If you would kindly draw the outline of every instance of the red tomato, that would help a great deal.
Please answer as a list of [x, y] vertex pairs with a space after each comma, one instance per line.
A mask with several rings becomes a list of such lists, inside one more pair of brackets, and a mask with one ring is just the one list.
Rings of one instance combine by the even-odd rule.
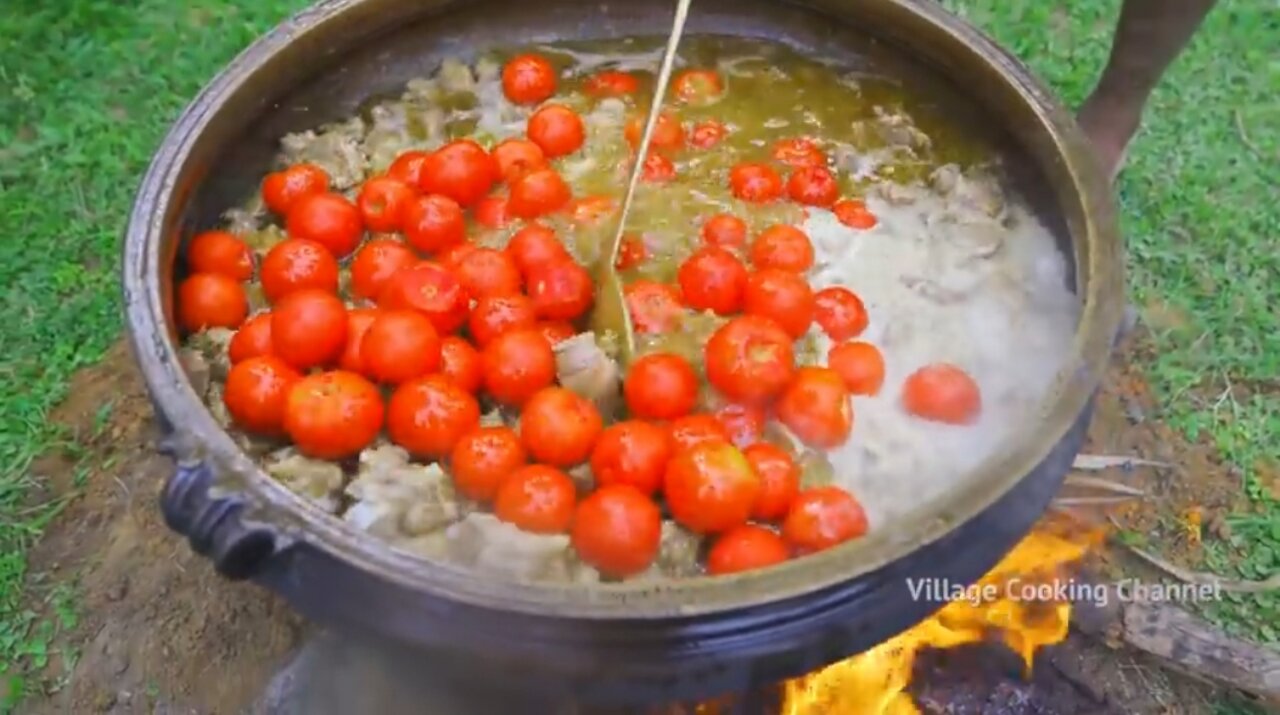
[[628, 234], [623, 237], [619, 247], [619, 252], [615, 264], [616, 269], [622, 271], [637, 267], [645, 260], [647, 251], [645, 244], [641, 238], [634, 234]]
[[322, 290], [308, 289], [290, 293], [276, 305], [272, 313], [271, 331], [272, 339], [272, 352], [300, 371], [336, 363], [346, 345], [348, 324], [347, 309], [335, 295]]
[[508, 209], [512, 215], [520, 218], [531, 219], [557, 211], [569, 203], [572, 197], [571, 190], [560, 175], [550, 167], [529, 172], [512, 183], [508, 203]]
[[252, 252], [244, 242], [229, 232], [217, 230], [211, 230], [198, 234], [192, 238], [187, 250], [187, 263], [191, 273], [219, 273], [239, 281], [249, 280], [253, 274]]
[[387, 406], [387, 433], [393, 442], [419, 458], [437, 460], [448, 456], [463, 436], [478, 428], [480, 415], [479, 406], [474, 396], [442, 375], [430, 375], [402, 383], [393, 393]]
[[441, 349], [440, 340], [430, 320], [421, 313], [411, 310], [383, 310], [365, 332], [361, 340], [361, 359], [365, 374], [377, 381], [388, 384], [398, 384], [436, 371], [441, 363]]
[[586, 197], [573, 201], [570, 207], [570, 212], [575, 223], [594, 226], [599, 224], [616, 214], [620, 207], [618, 201], [613, 197], [602, 195]]
[[417, 264], [402, 270], [393, 276], [379, 297], [379, 306], [387, 310], [402, 309], [418, 310], [429, 318], [438, 332], [443, 335], [455, 332], [466, 322], [469, 308], [469, 299], [464, 288], [453, 273], [439, 264], [428, 261], [422, 261]]
[[337, 461], [354, 456], [373, 442], [382, 428], [385, 411], [381, 395], [375, 385], [359, 375], [340, 370], [310, 374], [295, 382], [288, 393], [285, 410], [284, 427], [295, 446], [301, 453], [312, 458]]
[[490, 196], [479, 201], [473, 208], [473, 216], [476, 222], [485, 228], [496, 229], [504, 228], [509, 224], [511, 219], [508, 215], [508, 199], [504, 196]]
[[667, 430], [651, 423], [635, 420], [629, 420], [611, 425], [602, 432], [591, 454], [590, 464], [597, 486], [602, 487], [615, 484], [625, 484], [636, 488], [648, 495], [654, 494], [661, 485], [666, 465], [673, 453], [671, 439]]
[[440, 195], [450, 198], [462, 207], [471, 206], [486, 196], [500, 177], [498, 162], [475, 141], [468, 139], [460, 139], [449, 142], [427, 156], [423, 167], [419, 185], [423, 193]]
[[247, 296], [241, 283], [231, 277], [218, 273], [197, 273], [184, 280], [179, 287], [177, 311], [180, 325], [192, 333], [208, 328], [238, 328], [247, 317], [249, 308]]
[[731, 189], [735, 197], [751, 203], [765, 203], [781, 198], [784, 188], [783, 180], [773, 168], [765, 164], [751, 163], [739, 163], [732, 168], [729, 176]]
[[360, 242], [364, 228], [359, 209], [342, 195], [333, 193], [318, 193], [298, 198], [286, 216], [286, 230], [290, 237], [314, 241], [324, 246], [337, 258], [342, 258], [353, 252]]
[[642, 175], [643, 180], [650, 183], [668, 183], [676, 178], [676, 168], [669, 158], [657, 153], [649, 153], [645, 159]]
[[528, 121], [526, 132], [529, 139], [540, 147], [547, 158], [556, 158], [570, 154], [578, 150], [585, 142], [585, 126], [580, 116], [574, 110], [562, 105], [552, 104], [543, 106], [531, 115]]
[[854, 416], [849, 393], [841, 376], [832, 369], [820, 367], [801, 367], [796, 372], [790, 384], [784, 389], [775, 406], [777, 417], [794, 435], [807, 445], [820, 449], [830, 449], [840, 446], [848, 439], [853, 426]]
[[506, 182], [511, 183], [533, 170], [543, 168], [547, 165], [546, 155], [538, 144], [524, 139], [509, 138], [497, 144], [491, 152], [498, 165], [500, 174]]
[[669, 431], [675, 453], [683, 452], [705, 443], [732, 443], [731, 437], [720, 422], [713, 415], [703, 414], [681, 416], [669, 424]]
[[557, 85], [557, 71], [547, 59], [537, 54], [523, 54], [513, 58], [504, 65], [502, 73], [502, 83], [504, 94], [508, 100], [516, 104], [537, 104], [549, 98], [555, 93]]
[[795, 371], [793, 343], [790, 337], [775, 321], [759, 316], [741, 316], [730, 321], [715, 332], [707, 343], [705, 350], [705, 364], [708, 381], [730, 400], [750, 404], [762, 404], [779, 394], [789, 383]]
[[624, 286], [624, 294], [634, 330], [641, 334], [670, 332], [677, 326], [684, 310], [679, 293], [673, 286], [643, 279]]
[[357, 205], [365, 226], [375, 232], [389, 232], [399, 230], [402, 223], [402, 216], [405, 206], [416, 197], [416, 189], [399, 179], [388, 176], [373, 177], [365, 182], [357, 196]]
[[791, 199], [797, 203], [808, 206], [831, 207], [836, 201], [839, 195], [839, 186], [835, 176], [826, 168], [822, 166], [801, 168], [794, 171], [789, 178], [787, 186]]
[[465, 390], [471, 393], [477, 393], [482, 385], [483, 371], [479, 352], [470, 343], [456, 336], [447, 336], [441, 342], [441, 362], [440, 373]]
[[744, 453], [761, 482], [761, 493], [753, 508], [752, 518], [767, 521], [775, 521], [785, 517], [799, 490], [801, 473], [799, 468], [789, 454], [776, 446], [765, 442], [760, 442], [745, 448]]
[[521, 275], [515, 263], [507, 253], [486, 247], [478, 247], [461, 259], [456, 270], [459, 280], [472, 298], [477, 300], [483, 297], [518, 294], [521, 288]]
[[479, 248], [478, 246], [469, 242], [454, 244], [454, 245], [434, 256], [435, 262], [451, 271], [456, 272], [464, 259], [471, 253]]
[[571, 260], [562, 260], [544, 265], [531, 275], [528, 286], [528, 293], [534, 304], [535, 310], [539, 318], [553, 320], [573, 320], [584, 314], [591, 307], [594, 297], [594, 285], [590, 273], [582, 266]]
[[269, 301], [276, 303], [291, 292], [306, 289], [318, 289], [336, 293], [339, 285], [339, 267], [336, 259], [324, 246], [312, 241], [297, 239], [287, 239], [273, 246], [263, 259], [260, 271], [260, 279], [264, 293]]
[[708, 149], [720, 143], [728, 135], [728, 130], [724, 124], [714, 119], [708, 119], [698, 123], [694, 126], [690, 135], [689, 142], [692, 146], [703, 149]]
[[874, 214], [870, 212], [862, 201], [850, 199], [838, 201], [832, 206], [832, 210], [841, 224], [854, 228], [861, 229], [870, 229], [877, 225], [878, 221]]
[[798, 494], [783, 524], [782, 532], [785, 540], [801, 555], [823, 550], [864, 535], [868, 528], [867, 518], [861, 504], [849, 493], [835, 486], [828, 486], [808, 489]]
[[512, 236], [505, 249], [511, 257], [527, 282], [531, 275], [547, 264], [571, 258], [553, 229], [534, 223], [523, 227]]
[[527, 463], [526, 453], [515, 431], [505, 426], [481, 426], [461, 437], [452, 450], [450, 464], [454, 485], [461, 494], [473, 500], [485, 502], [493, 499], [503, 481]]
[[419, 259], [412, 249], [395, 239], [379, 238], [365, 243], [356, 253], [350, 265], [350, 285], [352, 293], [357, 297], [375, 302], [392, 277], [401, 270], [417, 263]]
[[815, 295], [815, 320], [827, 335], [834, 341], [844, 341], [856, 337], [864, 331], [870, 322], [863, 303], [857, 296], [846, 288], [838, 286], [832, 286], [819, 291]]
[[329, 189], [330, 178], [325, 170], [313, 164], [304, 163], [291, 166], [284, 170], [267, 174], [262, 186], [262, 194], [265, 206], [278, 215], [284, 216], [301, 197], [325, 192]]
[[715, 541], [707, 555], [707, 573], [711, 575], [725, 575], [769, 567], [787, 561], [790, 557], [790, 550], [784, 539], [772, 531], [760, 526], [747, 524], [727, 531]]
[[409, 150], [399, 155], [388, 168], [387, 175], [397, 179], [413, 187], [420, 187], [423, 173], [429, 153], [421, 150]]
[[657, 556], [661, 540], [661, 512], [653, 500], [629, 485], [617, 484], [599, 488], [579, 504], [572, 522], [571, 542], [582, 561], [608, 576], [619, 578], [637, 574], [650, 567]]
[[840, 374], [851, 394], [872, 396], [878, 393], [885, 378], [885, 364], [881, 352], [874, 345], [864, 342], [844, 342], [832, 346], [828, 352], [827, 365]]
[[697, 310], [711, 310], [720, 315], [728, 315], [738, 311], [741, 307], [748, 279], [747, 269], [737, 257], [725, 249], [713, 246], [704, 246], [689, 257], [679, 268], [677, 277], [685, 305]]
[[236, 363], [227, 374], [223, 392], [223, 400], [228, 412], [236, 423], [247, 431], [262, 435], [273, 436], [283, 435], [286, 403], [289, 390], [303, 376], [278, 358], [268, 355], [257, 355]]
[[773, 268], [800, 273], [804, 273], [812, 267], [814, 260], [814, 250], [810, 239], [801, 229], [790, 225], [781, 224], [769, 227], [759, 234], [751, 246], [751, 261], [757, 269]]
[[632, 74], [627, 72], [606, 70], [597, 73], [588, 78], [584, 84], [584, 89], [587, 94], [597, 97], [620, 96], [635, 93], [639, 88], [639, 80]]
[[537, 317], [533, 301], [525, 296], [517, 294], [488, 296], [479, 300], [471, 311], [468, 323], [469, 331], [476, 344], [482, 348], [486, 346], [499, 336], [508, 332], [533, 328], [537, 323]]
[[362, 355], [362, 346], [364, 335], [381, 312], [376, 309], [361, 308], [348, 311], [347, 330], [347, 337], [343, 351], [338, 361], [339, 369], [364, 375], [365, 370], [364, 361]]
[[719, 98], [724, 92], [723, 83], [718, 73], [713, 70], [705, 69], [690, 69], [677, 74], [673, 79], [672, 87], [676, 95], [684, 102], [699, 105], [707, 104]]
[[419, 251], [427, 254], [440, 252], [466, 240], [466, 230], [465, 217], [461, 206], [454, 200], [442, 195], [433, 194], [417, 197], [406, 205], [402, 213], [405, 237], [409, 244]]
[[773, 158], [789, 166], [796, 168], [825, 167], [827, 163], [827, 158], [825, 154], [812, 140], [805, 138], [794, 138], [777, 141], [773, 149]]
[[555, 358], [550, 345], [537, 329], [526, 329], [507, 332], [497, 337], [484, 347], [481, 354], [484, 374], [484, 388], [497, 401], [507, 405], [521, 405], [540, 390], [552, 384], [556, 376]]
[[743, 453], [726, 441], [703, 443], [676, 455], [667, 466], [664, 479], [664, 492], [672, 517], [685, 528], [700, 534], [720, 533], [744, 524], [747, 520], [760, 491], [760, 482]]
[[764, 428], [766, 417], [764, 410], [760, 406], [734, 403], [728, 403], [715, 411], [714, 416], [737, 447], [743, 449], [755, 443], [759, 440]]
[[981, 410], [981, 397], [978, 385], [966, 372], [957, 366], [945, 363], [937, 363], [920, 368], [907, 378], [903, 387], [902, 402], [907, 412], [923, 419], [947, 424], [962, 425], [975, 422]]
[[[685, 131], [678, 119], [668, 112], [664, 111], [659, 114], [650, 142], [650, 148], [664, 150], [675, 150], [681, 148], [685, 141]], [[642, 138], [648, 113], [630, 118], [624, 128], [624, 137], [631, 146], [633, 150], [637, 148]]]
[[271, 336], [270, 329], [271, 317], [269, 312], [264, 312], [251, 317], [243, 323], [233, 336], [228, 346], [228, 357], [231, 363], [235, 364], [251, 358], [271, 354]]
[[697, 374], [687, 360], [675, 354], [663, 353], [654, 353], [640, 357], [629, 367], [624, 383], [624, 393], [628, 409], [635, 418], [657, 420], [670, 420], [688, 414], [695, 405], [699, 388]]
[[814, 296], [807, 282], [799, 274], [774, 268], [764, 268], [753, 273], [748, 280], [743, 301], [743, 311], [750, 315], [757, 315], [773, 319], [793, 338], [798, 339], [807, 332], [813, 320], [815, 308]]
[[520, 431], [523, 444], [530, 455], [538, 462], [568, 469], [588, 460], [603, 429], [603, 420], [594, 403], [565, 388], [547, 387], [534, 394], [524, 403], [520, 417]]
[[570, 322], [566, 321], [542, 321], [537, 324], [537, 329], [550, 344], [554, 347], [561, 342], [573, 337], [577, 334], [576, 330]]
[[576, 500], [576, 488], [572, 480], [563, 472], [553, 467], [535, 464], [522, 467], [510, 475], [499, 487], [494, 502], [494, 514], [500, 519], [530, 533], [550, 534], [563, 533], [569, 530], [573, 520]]
[[707, 245], [716, 246], [728, 249], [746, 246], [747, 238], [747, 225], [743, 220], [730, 214], [715, 214], [702, 225], [701, 236]]

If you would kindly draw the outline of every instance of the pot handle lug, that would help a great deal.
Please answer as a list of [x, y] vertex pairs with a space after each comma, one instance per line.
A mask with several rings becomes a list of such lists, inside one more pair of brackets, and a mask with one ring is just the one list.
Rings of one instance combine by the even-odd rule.
[[193, 550], [200, 555], [208, 557], [222, 576], [232, 580], [244, 580], [259, 574], [278, 551], [276, 534], [268, 528], [246, 525], [240, 516], [247, 503], [237, 496], [214, 497], [209, 494], [213, 473], [206, 462], [184, 463], [180, 460], [175, 472], [169, 479], [161, 496], [160, 505], [166, 523], [173, 530], [186, 536]]

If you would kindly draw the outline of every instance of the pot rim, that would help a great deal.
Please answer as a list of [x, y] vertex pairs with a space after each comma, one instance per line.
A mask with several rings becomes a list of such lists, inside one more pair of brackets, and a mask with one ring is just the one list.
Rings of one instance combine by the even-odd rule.
[[160, 271], [169, 271], [164, 238], [178, 228], [182, 208], [195, 182], [189, 178], [192, 149], [227, 99], [284, 48], [319, 27], [338, 21], [368, 0], [330, 0], [314, 6], [281, 23], [238, 55], [198, 94], [168, 132], [140, 186], [128, 226], [123, 256], [124, 296], [132, 346], [155, 403], [179, 431], [179, 457], [212, 461], [220, 490], [241, 493], [249, 503], [246, 520], [263, 520], [286, 543], [306, 542], [365, 572], [421, 593], [481, 607], [539, 615], [585, 619], [693, 617], [803, 596], [868, 574], [936, 540], [988, 508], [1045, 459], [1083, 410], [1104, 374], [1123, 311], [1123, 258], [1111, 190], [1073, 118], [1026, 68], [972, 26], [928, 0], [876, 0], [929, 25], [957, 49], [979, 57], [1036, 117], [1035, 132], [1050, 146], [1059, 171], [1065, 171], [1071, 196], [1078, 200], [1080, 220], [1074, 227], [1078, 293], [1083, 295], [1082, 312], [1069, 357], [1056, 382], [1040, 403], [1041, 420], [1036, 433], [983, 461], [963, 487], [922, 506], [920, 518], [872, 531], [859, 540], [766, 570], [727, 577], [701, 577], [658, 583], [591, 584], [518, 582], [426, 560], [393, 548], [315, 507], [266, 475], [214, 420], [182, 370], [166, 312]]

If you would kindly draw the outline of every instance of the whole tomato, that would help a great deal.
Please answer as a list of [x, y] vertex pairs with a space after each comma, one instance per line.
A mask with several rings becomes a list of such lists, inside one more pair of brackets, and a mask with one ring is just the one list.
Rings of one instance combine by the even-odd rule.
[[464, 207], [471, 206], [486, 196], [500, 177], [498, 162], [475, 141], [468, 139], [458, 139], [450, 142], [430, 153], [423, 164], [419, 187], [423, 193], [445, 196]]
[[572, 193], [569, 186], [555, 169], [547, 167], [530, 171], [511, 183], [510, 193], [508, 201], [508, 209], [512, 216], [525, 219], [533, 219], [556, 211], [566, 206], [572, 200]]
[[453, 333], [466, 322], [469, 306], [469, 297], [455, 275], [439, 264], [428, 261], [422, 261], [412, 266], [401, 270], [390, 279], [379, 298], [379, 306], [387, 310], [404, 309], [417, 310], [428, 317], [438, 332], [443, 335]]
[[551, 466], [535, 464], [522, 467], [505, 479], [499, 487], [494, 500], [494, 513], [500, 519], [530, 533], [547, 534], [565, 533], [569, 530], [573, 520], [576, 503], [576, 488], [572, 480], [563, 472]]
[[277, 215], [285, 216], [299, 199], [305, 196], [327, 192], [331, 180], [327, 172], [314, 164], [302, 163], [268, 174], [263, 181], [262, 194], [264, 204]]
[[272, 352], [297, 369], [304, 370], [333, 364], [339, 359], [347, 342], [348, 316], [346, 306], [334, 295], [323, 290], [308, 289], [290, 293], [274, 307], [271, 324]]
[[573, 110], [563, 105], [551, 104], [542, 107], [533, 113], [528, 120], [526, 133], [529, 139], [540, 147], [547, 158], [557, 158], [576, 152], [585, 142], [585, 127], [581, 117]]
[[642, 174], [642, 179], [649, 183], [666, 183], [675, 179], [677, 174], [676, 166], [670, 159], [658, 153], [650, 153], [645, 158]]
[[820, 367], [801, 367], [781, 394], [775, 407], [778, 418], [792, 433], [807, 445], [820, 449], [831, 449], [842, 445], [848, 438], [853, 426], [854, 416], [849, 393], [842, 378], [832, 369]]
[[867, 517], [861, 505], [852, 495], [836, 486], [826, 486], [804, 490], [797, 495], [783, 523], [782, 532], [784, 539], [800, 554], [814, 553], [862, 536], [868, 531]]
[[246, 281], [253, 276], [253, 263], [252, 252], [244, 242], [229, 232], [217, 230], [201, 232], [192, 238], [187, 250], [187, 262], [191, 273], [219, 273], [239, 281]]
[[671, 439], [667, 430], [651, 423], [637, 420], [630, 420], [613, 424], [604, 429], [594, 447], [590, 459], [591, 468], [597, 485], [602, 487], [613, 484], [627, 484], [648, 495], [654, 494], [661, 486], [666, 465], [673, 453]]
[[832, 206], [832, 210], [841, 224], [849, 227], [863, 230], [873, 228], [877, 225], [878, 220], [862, 201], [853, 199], [839, 200]]
[[519, 294], [521, 287], [521, 275], [515, 263], [507, 253], [490, 248], [479, 247], [463, 256], [456, 270], [459, 280], [472, 298], [476, 300], [486, 297]]
[[554, 230], [541, 224], [531, 223], [517, 231], [511, 238], [505, 250], [510, 255], [526, 281], [537, 271], [546, 265], [566, 259], [572, 260], [570, 256]]
[[670, 420], [688, 414], [696, 403], [698, 392], [698, 381], [697, 374], [687, 360], [675, 354], [663, 353], [652, 353], [639, 358], [629, 367], [624, 383], [624, 394], [628, 409], [634, 417], [652, 420]]
[[364, 183], [357, 197], [356, 203], [365, 226], [371, 231], [388, 232], [399, 230], [402, 226], [404, 209], [417, 195], [416, 188], [402, 180], [391, 176], [379, 176], [370, 179]]
[[735, 445], [741, 449], [745, 449], [759, 440], [763, 432], [766, 419], [765, 411], [757, 405], [750, 405], [729, 402], [715, 410], [714, 416], [720, 423]]
[[440, 373], [468, 392], [475, 393], [481, 388], [483, 377], [483, 368], [479, 352], [468, 342], [456, 336], [447, 336], [441, 342], [441, 362]]
[[539, 318], [549, 320], [573, 320], [583, 315], [591, 307], [594, 297], [594, 286], [592, 277], [586, 269], [573, 260], [563, 260], [544, 265], [529, 276], [528, 293]]
[[387, 406], [387, 433], [393, 442], [419, 458], [437, 460], [448, 456], [461, 438], [479, 426], [480, 412], [479, 405], [474, 396], [442, 375], [430, 375], [402, 383], [393, 393]]
[[716, 331], [708, 341], [704, 351], [706, 373], [709, 382], [730, 400], [747, 404], [763, 404], [779, 394], [789, 383], [795, 370], [793, 345], [790, 336], [773, 320], [757, 316], [741, 316], [731, 320]]
[[584, 84], [584, 90], [590, 95], [596, 97], [622, 96], [634, 93], [639, 90], [639, 82], [635, 75], [627, 72], [612, 70], [599, 71], [587, 79]]
[[615, 484], [600, 487], [578, 505], [572, 523], [571, 542], [582, 561], [608, 576], [620, 578], [637, 574], [649, 568], [657, 557], [661, 541], [661, 513], [654, 501], [640, 491], [626, 484]]
[[441, 363], [441, 342], [430, 320], [420, 313], [412, 310], [383, 310], [365, 331], [361, 341], [361, 359], [365, 374], [379, 382], [387, 384], [398, 384], [436, 371]]
[[931, 421], [956, 425], [970, 424], [976, 420], [981, 411], [981, 395], [978, 385], [966, 372], [957, 366], [945, 363], [939, 363], [922, 367], [910, 375], [904, 383], [901, 402], [908, 413]]
[[824, 166], [799, 168], [793, 172], [788, 180], [787, 186], [788, 192], [792, 200], [801, 205], [824, 207], [832, 207], [838, 198], [840, 189], [836, 177]]
[[497, 402], [518, 407], [540, 390], [552, 384], [556, 375], [555, 359], [551, 346], [537, 329], [523, 329], [503, 333], [486, 345], [481, 354], [484, 376], [484, 388]]
[[807, 333], [812, 323], [815, 310], [815, 300], [810, 286], [800, 274], [773, 268], [763, 268], [749, 276], [744, 294], [743, 311], [750, 315], [756, 315], [772, 319], [793, 338], [797, 339]]
[[271, 334], [270, 329], [271, 317], [269, 311], [255, 315], [242, 324], [230, 341], [228, 348], [228, 357], [231, 363], [235, 364], [250, 358], [271, 353]]
[[412, 187], [421, 187], [423, 170], [430, 152], [420, 150], [409, 150], [400, 154], [393, 162], [387, 170], [387, 175], [402, 181]]
[[293, 385], [302, 378], [301, 374], [278, 358], [268, 355], [257, 355], [236, 363], [228, 373], [224, 387], [223, 400], [228, 412], [236, 423], [247, 431], [266, 436], [278, 436], [284, 433], [285, 410], [288, 393]]
[[468, 327], [471, 337], [479, 347], [483, 348], [504, 333], [532, 328], [538, 323], [533, 301], [524, 295], [513, 294], [481, 298], [472, 309], [469, 319]]
[[[680, 149], [685, 144], [685, 130], [679, 120], [671, 113], [663, 110], [658, 117], [650, 142], [650, 147], [657, 150], [672, 151]], [[624, 137], [633, 149], [637, 148], [642, 138], [647, 115], [638, 115], [632, 117], [624, 127]]]
[[641, 279], [624, 286], [624, 295], [634, 330], [641, 334], [658, 334], [671, 332], [676, 328], [685, 311], [679, 292], [674, 286]]
[[314, 241], [324, 246], [337, 258], [341, 259], [356, 249], [363, 235], [364, 227], [359, 209], [342, 195], [334, 193], [319, 193], [301, 197], [292, 206], [286, 216], [286, 231], [290, 237]]
[[407, 203], [402, 212], [403, 229], [407, 242], [416, 249], [425, 254], [438, 253], [466, 240], [466, 226], [464, 213], [460, 204], [450, 197], [437, 194], [431, 194], [417, 197]]
[[730, 249], [736, 249], [744, 247], [747, 241], [748, 226], [742, 219], [730, 214], [722, 213], [711, 216], [702, 226], [701, 233], [703, 240], [707, 245]]
[[739, 450], [727, 442], [708, 442], [679, 453], [668, 463], [664, 479], [664, 492], [672, 517], [685, 528], [699, 534], [720, 533], [746, 523], [760, 491], [760, 482], [747, 460]]
[[829, 367], [841, 375], [851, 394], [872, 396], [878, 393], [885, 379], [885, 363], [881, 352], [872, 344], [864, 342], [843, 342], [829, 348], [827, 362]]
[[790, 557], [790, 549], [785, 540], [773, 531], [757, 525], [747, 524], [729, 530], [717, 538], [708, 553], [706, 566], [708, 575], [725, 575], [769, 567], [787, 561]]
[[805, 138], [792, 138], [778, 141], [773, 147], [773, 158], [791, 167], [799, 169], [813, 167], [826, 167], [827, 158], [825, 154], [812, 140]]
[[455, 486], [460, 493], [473, 500], [485, 502], [492, 500], [505, 479], [527, 463], [527, 455], [516, 431], [504, 426], [481, 426], [463, 435], [453, 448], [450, 459], [451, 472]]
[[739, 163], [732, 168], [729, 175], [730, 187], [734, 196], [749, 203], [766, 203], [780, 198], [784, 191], [783, 180], [773, 168], [765, 164], [753, 163]]
[[626, 234], [620, 243], [618, 255], [615, 264], [615, 268], [620, 271], [629, 270], [638, 266], [644, 262], [647, 257], [647, 248], [642, 238], [634, 234]]
[[694, 125], [689, 138], [690, 145], [702, 149], [708, 149], [720, 143], [728, 134], [728, 129], [724, 124], [714, 119], [706, 119]]
[[689, 104], [700, 105], [708, 104], [720, 98], [724, 92], [723, 82], [719, 74], [713, 70], [707, 69], [689, 69], [681, 72], [673, 80], [672, 88], [679, 99]]
[[844, 341], [856, 337], [864, 331], [869, 324], [869, 318], [863, 303], [857, 295], [842, 286], [833, 286], [818, 291], [815, 295], [815, 320], [827, 335], [834, 341]]
[[534, 394], [524, 403], [520, 418], [520, 430], [522, 441], [527, 451], [537, 461], [559, 467], [569, 468], [587, 461], [603, 429], [603, 420], [595, 405], [589, 400], [565, 388], [547, 387]]
[[510, 138], [498, 143], [492, 151], [492, 155], [498, 165], [500, 174], [506, 182], [511, 183], [533, 170], [542, 168], [547, 165], [547, 158], [540, 146], [534, 142], [524, 139]]
[[354, 456], [371, 444], [381, 430], [385, 411], [381, 395], [376, 386], [360, 375], [340, 370], [309, 374], [294, 383], [288, 393], [285, 412], [284, 427], [295, 446], [302, 454], [316, 459], [341, 460]]
[[264, 257], [260, 270], [260, 279], [264, 293], [270, 302], [276, 303], [291, 292], [306, 289], [319, 289], [336, 294], [339, 284], [339, 267], [336, 259], [324, 246], [313, 241], [298, 239], [287, 239], [273, 246]]
[[731, 437], [725, 428], [714, 416], [707, 414], [693, 414], [680, 417], [671, 422], [669, 426], [669, 433], [672, 443], [675, 453], [683, 452], [705, 443], [732, 443]]
[[684, 303], [695, 310], [710, 310], [720, 315], [728, 315], [738, 311], [741, 307], [748, 279], [748, 271], [739, 259], [726, 249], [713, 246], [705, 246], [696, 251], [680, 266], [677, 276]]
[[413, 250], [398, 240], [381, 238], [369, 241], [359, 248], [350, 265], [350, 286], [353, 294], [365, 300], [376, 301], [390, 279], [401, 270], [416, 264], [419, 260]]
[[516, 104], [537, 104], [549, 98], [555, 93], [557, 85], [557, 74], [553, 66], [546, 58], [536, 54], [522, 54], [511, 59], [504, 65], [502, 73], [502, 85], [504, 94], [509, 101]]
[[800, 469], [789, 454], [776, 446], [765, 442], [760, 442], [745, 448], [744, 453], [761, 482], [761, 493], [753, 509], [753, 518], [765, 521], [775, 521], [785, 517], [799, 490], [800, 476]]
[[814, 262], [814, 250], [808, 235], [795, 226], [780, 224], [769, 227], [759, 234], [751, 246], [750, 257], [753, 264], [757, 269], [772, 268], [800, 273], [807, 272]]
[[362, 354], [363, 338], [368, 329], [381, 312], [377, 309], [363, 308], [348, 310], [347, 335], [343, 351], [338, 361], [339, 369], [360, 374], [365, 374], [365, 366]]
[[209, 328], [238, 328], [247, 317], [249, 308], [247, 295], [241, 283], [235, 279], [220, 273], [197, 273], [186, 278], [180, 285], [178, 291], [177, 317], [181, 326], [192, 333]]

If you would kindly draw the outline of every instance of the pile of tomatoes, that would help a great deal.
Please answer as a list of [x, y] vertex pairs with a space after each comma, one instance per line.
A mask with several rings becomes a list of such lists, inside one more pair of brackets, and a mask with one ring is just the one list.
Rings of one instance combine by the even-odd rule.
[[[194, 237], [187, 252], [189, 275], [178, 288], [177, 317], [186, 331], [233, 328], [223, 400], [235, 424], [255, 434], [289, 440], [308, 457], [327, 460], [351, 459], [383, 433], [418, 459], [445, 463], [460, 495], [492, 506], [497, 517], [533, 534], [569, 533], [580, 558], [609, 576], [623, 577], [647, 570], [659, 552], [663, 500], [672, 518], [693, 533], [714, 537], [706, 568], [715, 575], [762, 567], [858, 537], [868, 528], [862, 508], [850, 494], [834, 486], [800, 490], [800, 470], [789, 453], [761, 439], [766, 418], [774, 416], [811, 447], [831, 448], [845, 441], [853, 425], [850, 394], [875, 394], [884, 380], [883, 360], [873, 345], [852, 341], [868, 324], [861, 300], [843, 287], [812, 292], [803, 277], [813, 261], [813, 245], [795, 226], [772, 226], [747, 245], [746, 224], [729, 214], [710, 218], [701, 229], [705, 244], [679, 267], [678, 287], [639, 280], [626, 288], [637, 331], [672, 330], [688, 309], [732, 316], [706, 344], [704, 373], [728, 405], [709, 415], [695, 411], [700, 383], [693, 365], [673, 353], [648, 354], [630, 366], [622, 386], [629, 418], [608, 426], [592, 401], [556, 384], [555, 344], [574, 335], [594, 300], [593, 278], [540, 217], [572, 209], [572, 192], [550, 161], [580, 149], [586, 135], [581, 117], [563, 105], [543, 103], [555, 93], [557, 75], [545, 58], [525, 54], [503, 67], [504, 92], [516, 104], [542, 104], [529, 118], [525, 138], [504, 140], [488, 150], [472, 140], [454, 140], [433, 151], [406, 151], [385, 172], [364, 182], [353, 200], [332, 190], [329, 176], [316, 165], [298, 164], [268, 175], [262, 183], [262, 201], [282, 222], [288, 237], [270, 249], [256, 267], [249, 246], [227, 231], [209, 230]], [[793, 199], [816, 196], [815, 146], [789, 142], [774, 153], [798, 169], [786, 183]], [[828, 367], [796, 367], [792, 345], [815, 321], [835, 342]], [[747, 164], [733, 170], [734, 193], [753, 202], [779, 198], [778, 178]], [[476, 245], [467, 238], [467, 214], [487, 228], [525, 221], [502, 250]], [[716, 73], [695, 70], [680, 76], [676, 94], [689, 102], [723, 90]], [[606, 71], [587, 80], [588, 91], [601, 95], [635, 91], [635, 78]], [[481, 398], [519, 415], [519, 429], [481, 424]], [[244, 283], [256, 276], [272, 308], [250, 317]], [[597, 487], [582, 499], [567, 471], [589, 464]], [[939, 406], [930, 396], [952, 382], [936, 376], [912, 409], [922, 414]], [[962, 395], [949, 397], [942, 418], [968, 418]], [[843, 212], [868, 227], [875, 222], [865, 209], [848, 203]], [[341, 261], [348, 267], [351, 308], [339, 296]], [[711, 145], [715, 129], [693, 129], [693, 145]], [[643, 247], [630, 246], [619, 261], [644, 261]]]

